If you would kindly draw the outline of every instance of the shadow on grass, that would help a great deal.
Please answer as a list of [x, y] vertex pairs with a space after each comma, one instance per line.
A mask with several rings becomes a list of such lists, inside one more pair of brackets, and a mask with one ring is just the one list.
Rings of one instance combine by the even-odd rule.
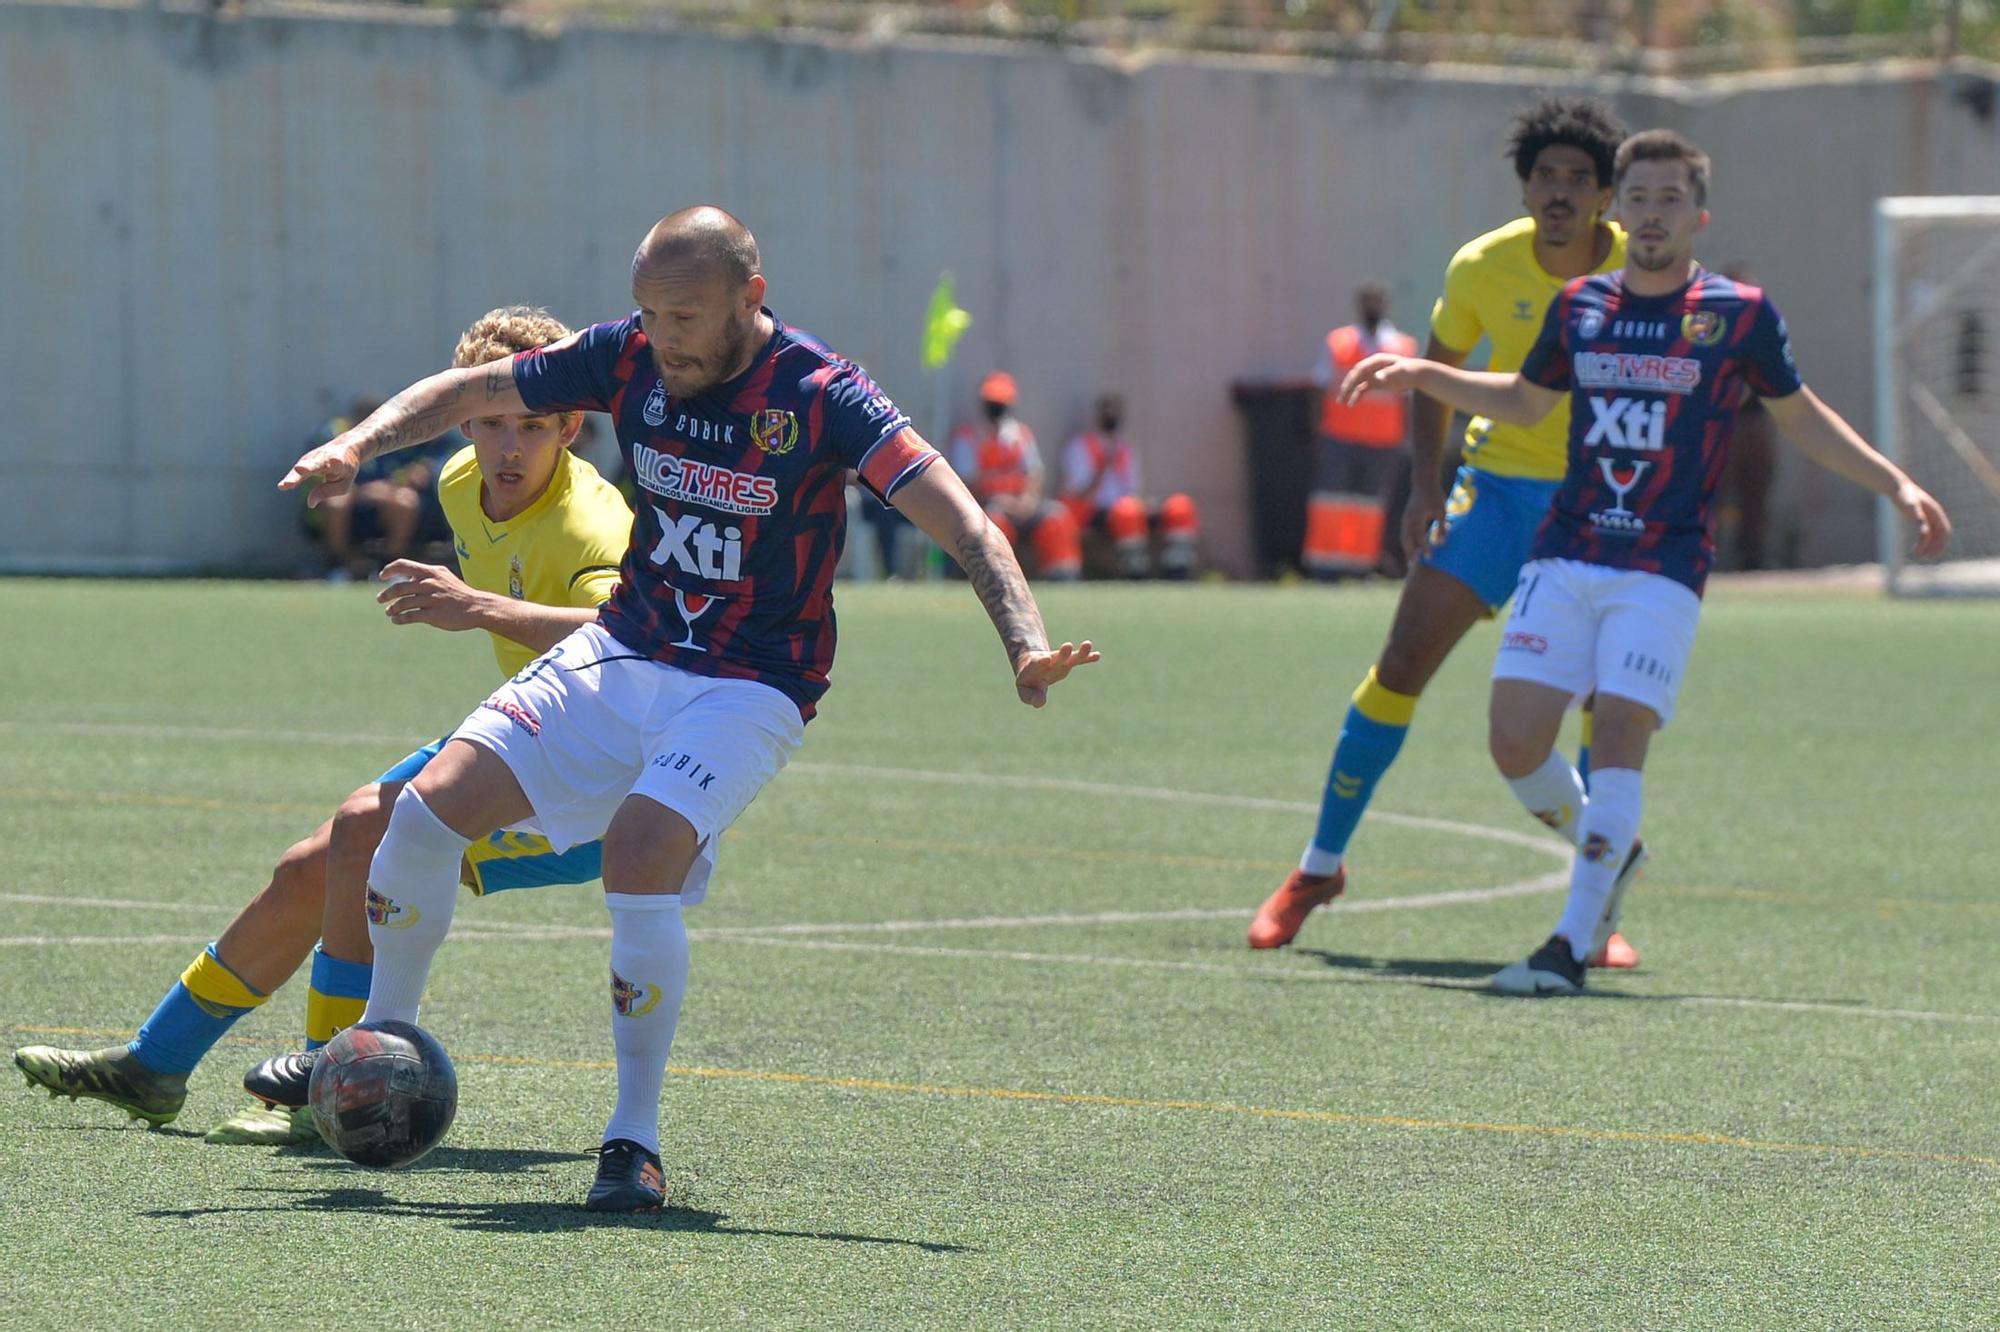
[[[354, 1187], [323, 1189], [258, 1188], [244, 1191], [283, 1196], [265, 1204], [158, 1209], [139, 1213], [146, 1218], [179, 1221], [217, 1215], [308, 1211], [364, 1213], [384, 1217], [408, 1217], [441, 1221], [458, 1230], [496, 1234], [535, 1234], [566, 1233], [603, 1227], [728, 1236], [755, 1236], [911, 1248], [933, 1253], [968, 1252], [964, 1245], [834, 1231], [813, 1231], [731, 1226], [722, 1213], [671, 1204], [657, 1213], [602, 1213], [586, 1211], [581, 1205], [540, 1202], [456, 1202], [398, 1199], [377, 1188]], [[564, 1154], [529, 1153], [568, 1160]]]
[[[546, 1151], [529, 1149], [468, 1148], [440, 1145], [407, 1169], [405, 1173], [420, 1174], [437, 1171], [455, 1171], [500, 1174], [519, 1174], [538, 1170], [546, 1166], [595, 1159], [595, 1153]], [[350, 1171], [357, 1169], [323, 1144], [318, 1142], [279, 1149], [278, 1156], [298, 1158], [300, 1166], [313, 1171]]]
[[[1317, 949], [1295, 949], [1297, 955], [1316, 959], [1329, 968], [1357, 971], [1375, 975], [1388, 975], [1419, 980], [1485, 980], [1505, 963], [1458, 959], [1386, 959], [1334, 953]], [[1468, 988], [1461, 985], [1448, 988]]]
[[167, 1137], [198, 1141], [204, 1138], [205, 1130], [185, 1128], [170, 1124], [155, 1127], [134, 1120], [128, 1119], [120, 1123], [93, 1123], [41, 1125], [39, 1131], [90, 1133], [120, 1133], [137, 1132]]
[[[1676, 992], [1666, 993], [1640, 993], [1614, 988], [1603, 988], [1603, 981], [1611, 981], [1626, 973], [1592, 971], [1592, 978], [1602, 976], [1604, 980], [1588, 983], [1582, 994], [1527, 996], [1504, 994], [1490, 988], [1489, 980], [1504, 964], [1499, 962], [1458, 959], [1397, 959], [1373, 958], [1309, 949], [1296, 949], [1298, 956], [1315, 958], [1329, 968], [1354, 972], [1359, 977], [1394, 979], [1425, 988], [1473, 994], [1485, 999], [1519, 1003], [1522, 998], [1619, 1001], [1643, 1003], [1770, 1003], [1764, 997]], [[1863, 998], [1798, 997], [1798, 1001], [1831, 1007], [1867, 1005]]]

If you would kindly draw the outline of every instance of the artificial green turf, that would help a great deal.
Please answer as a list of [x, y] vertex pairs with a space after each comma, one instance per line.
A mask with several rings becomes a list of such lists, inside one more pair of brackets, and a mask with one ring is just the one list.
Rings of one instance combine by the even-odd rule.
[[[1503, 1001], [1471, 987], [1539, 941], [1560, 909], [1556, 891], [1417, 910], [1409, 899], [1544, 876], [1558, 860], [1508, 841], [1376, 821], [1355, 841], [1352, 901], [1402, 907], [1314, 917], [1292, 951], [1251, 954], [1242, 927], [1306, 839], [1340, 708], [1379, 643], [1392, 601], [1386, 590], [1080, 587], [1043, 593], [1054, 634], [1095, 637], [1107, 654], [1035, 714], [1015, 703], [996, 641], [965, 587], [844, 588], [836, 685], [800, 756], [730, 833], [712, 900], [691, 913], [696, 961], [665, 1103], [672, 1208], [658, 1218], [601, 1219], [578, 1208], [612, 1090], [600, 935], [507, 937], [531, 926], [604, 927], [593, 888], [467, 899], [433, 976], [424, 1018], [461, 1060], [461, 1114], [446, 1145], [412, 1172], [366, 1173], [322, 1152], [208, 1148], [197, 1135], [239, 1105], [239, 1068], [296, 1034], [297, 987], [247, 1019], [195, 1078], [183, 1119], [164, 1133], [122, 1128], [106, 1106], [0, 1097], [0, 1248], [12, 1261], [0, 1325], [30, 1327], [958, 1326], [1981, 1327], [1999, 1322], [2000, 1146], [1990, 1095], [2000, 1039], [1991, 681], [2000, 625], [1990, 606], [1713, 590], [1678, 718], [1649, 762], [1646, 834], [1656, 856], [1626, 918], [1646, 964], [1575, 1001]], [[0, 993], [11, 1043], [104, 1044], [127, 1033], [284, 850], [353, 787], [469, 710], [493, 679], [481, 640], [388, 626], [360, 590], [260, 584], [0, 582], [11, 686], [0, 699]], [[1482, 754], [1490, 627], [1471, 639], [1430, 691], [1378, 809], [1532, 834]], [[1185, 911], [1186, 918], [837, 931], [867, 923]], [[1096, 785], [1263, 799], [1268, 806], [1099, 790]], [[1001, 775], [1044, 785], [969, 784], [927, 774]]]

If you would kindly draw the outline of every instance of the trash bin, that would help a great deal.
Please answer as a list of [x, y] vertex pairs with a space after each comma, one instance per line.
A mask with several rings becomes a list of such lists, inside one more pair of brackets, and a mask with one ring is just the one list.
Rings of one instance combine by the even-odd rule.
[[1244, 420], [1253, 541], [1258, 576], [1267, 578], [1298, 571], [1305, 533], [1307, 497], [1313, 485], [1316, 454], [1315, 419], [1321, 390], [1309, 380], [1262, 382], [1239, 382], [1232, 385], [1232, 398]]

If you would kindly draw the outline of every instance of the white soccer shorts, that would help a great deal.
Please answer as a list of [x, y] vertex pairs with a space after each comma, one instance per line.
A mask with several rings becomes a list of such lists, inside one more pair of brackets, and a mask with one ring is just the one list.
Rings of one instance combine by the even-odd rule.
[[1678, 691], [1696, 635], [1701, 599], [1683, 584], [1660, 575], [1562, 559], [1540, 559], [1524, 565], [1493, 669], [1493, 679], [1522, 679], [1567, 691], [1577, 703], [1594, 691], [1630, 699], [1654, 710], [1664, 725], [1673, 715]]
[[705, 677], [653, 661], [625, 646], [595, 623], [579, 628], [493, 694], [452, 735], [496, 752], [508, 765], [536, 813], [532, 824], [560, 851], [599, 838], [628, 794], [643, 795], [684, 816], [704, 841], [680, 893], [685, 906], [701, 901], [715, 866], [721, 835], [800, 747], [804, 726], [797, 705], [779, 690], [754, 681]]

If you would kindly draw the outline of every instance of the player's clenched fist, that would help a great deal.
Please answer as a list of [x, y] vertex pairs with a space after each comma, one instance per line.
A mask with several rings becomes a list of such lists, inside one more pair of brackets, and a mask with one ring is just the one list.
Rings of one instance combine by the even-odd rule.
[[1080, 646], [1065, 642], [1051, 651], [1024, 653], [1016, 663], [1016, 682], [1018, 695], [1023, 702], [1038, 708], [1046, 704], [1048, 688], [1064, 679], [1076, 667], [1093, 663], [1101, 659], [1101, 655], [1086, 639]]
[[1379, 352], [1370, 355], [1354, 365], [1339, 386], [1338, 397], [1343, 404], [1352, 405], [1370, 391], [1402, 391], [1415, 388], [1419, 358], [1399, 356], [1393, 353]]
[[337, 497], [348, 490], [360, 464], [359, 448], [347, 442], [353, 432], [347, 432], [327, 443], [316, 447], [299, 458], [278, 485], [280, 490], [291, 490], [302, 484], [311, 483], [313, 487], [307, 497], [308, 507], [315, 507], [325, 498]]

